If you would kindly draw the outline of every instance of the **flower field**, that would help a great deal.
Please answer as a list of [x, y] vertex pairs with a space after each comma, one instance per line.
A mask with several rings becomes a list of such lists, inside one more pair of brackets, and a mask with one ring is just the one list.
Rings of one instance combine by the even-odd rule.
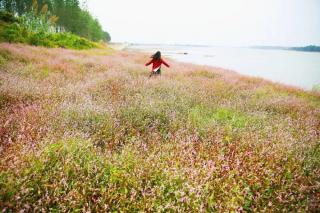
[[21, 210], [39, 212], [58, 211], [65, 212], [69, 211], [178, 212], [293, 212], [317, 212], [320, 208], [320, 93], [306, 91], [256, 78], [248, 77], [223, 69], [176, 62], [168, 59], [171, 69], [163, 69], [162, 77], [148, 79], [149, 69], [143, 65], [149, 58], [146, 54], [103, 49], [83, 50], [51, 49], [18, 44], [0, 43], [0, 209], [4, 212], [13, 212]]

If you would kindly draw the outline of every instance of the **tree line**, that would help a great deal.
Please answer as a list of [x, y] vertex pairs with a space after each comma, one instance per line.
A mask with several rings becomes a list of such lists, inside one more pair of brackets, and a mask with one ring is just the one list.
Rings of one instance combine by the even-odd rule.
[[16, 15], [20, 16], [33, 10], [35, 7], [37, 11], [32, 11], [37, 13], [41, 13], [41, 10], [46, 9], [48, 14], [57, 17], [56, 23], [57, 31], [67, 31], [94, 41], [101, 41], [99, 40], [109, 41], [111, 40], [110, 36], [108, 32], [103, 31], [102, 27], [98, 20], [91, 15], [88, 10], [81, 8], [79, 0], [0, 0], [0, 9], [7, 11]]

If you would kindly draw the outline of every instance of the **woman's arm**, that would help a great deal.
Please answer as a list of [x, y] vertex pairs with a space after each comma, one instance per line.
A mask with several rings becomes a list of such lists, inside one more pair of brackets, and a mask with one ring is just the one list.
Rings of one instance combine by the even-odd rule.
[[165, 66], [170, 67], [170, 65], [165, 62], [165, 61], [161, 59], [161, 61]]
[[150, 65], [153, 61], [153, 59], [152, 59], [147, 63], [144, 65], [146, 66]]

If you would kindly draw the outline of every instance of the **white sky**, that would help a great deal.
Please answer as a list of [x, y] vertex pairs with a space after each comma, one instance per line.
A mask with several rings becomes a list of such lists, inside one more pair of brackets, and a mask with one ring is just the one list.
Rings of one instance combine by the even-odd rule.
[[89, 9], [94, 16], [98, 18], [104, 29], [110, 33], [113, 42], [129, 42], [146, 43], [187, 44], [236, 45], [242, 46], [251, 45], [268, 45], [291, 46], [300, 46], [312, 44], [320, 45], [320, 0], [88, 0], [87, 4]]

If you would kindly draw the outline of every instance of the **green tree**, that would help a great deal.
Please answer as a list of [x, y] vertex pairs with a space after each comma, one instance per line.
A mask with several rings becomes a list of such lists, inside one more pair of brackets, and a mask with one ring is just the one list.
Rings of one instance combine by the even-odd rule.
[[[93, 17], [87, 10], [81, 8], [79, 0], [0, 0], [0, 9], [7, 11], [20, 16], [28, 13], [33, 10], [36, 15], [40, 14], [45, 5], [45, 7], [50, 15], [58, 17], [56, 25], [57, 29], [61, 29], [78, 35], [89, 39], [94, 41], [98, 41], [102, 40], [106, 41], [110, 41], [110, 37], [109, 33], [103, 31], [102, 27], [98, 20]], [[34, 11], [35, 5], [37, 9]]]

